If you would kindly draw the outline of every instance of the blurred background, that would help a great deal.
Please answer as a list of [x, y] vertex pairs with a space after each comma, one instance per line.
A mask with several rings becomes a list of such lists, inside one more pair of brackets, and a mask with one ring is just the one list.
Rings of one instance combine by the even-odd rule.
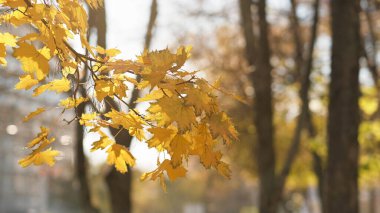
[[[214, 171], [205, 169], [195, 161], [190, 160], [187, 178], [168, 183], [166, 194], [157, 182], [139, 181], [140, 175], [155, 168], [158, 153], [145, 145], [128, 137], [117, 139], [130, 146], [138, 164], [127, 175], [121, 175], [105, 164], [106, 154], [101, 152], [89, 153], [90, 145], [99, 136], [90, 134], [73, 122], [69, 126], [66, 121], [71, 119], [72, 114], [54, 108], [29, 123], [22, 123], [23, 117], [40, 106], [53, 106], [61, 98], [52, 93], [31, 99], [31, 93], [13, 90], [21, 70], [16, 60], [8, 59], [8, 67], [0, 71], [0, 212], [8, 213], [73, 212], [194, 213], [259, 213], [258, 151], [257, 134], [253, 119], [255, 111], [255, 91], [250, 78], [254, 65], [247, 59], [248, 37], [257, 35], [261, 31], [258, 4], [255, 0], [247, 5], [245, 0], [138, 0], [105, 0], [105, 7], [97, 10], [89, 10], [89, 37], [92, 44], [121, 49], [121, 58], [134, 58], [145, 49], [175, 49], [181, 45], [191, 45], [193, 49], [191, 59], [185, 68], [189, 70], [201, 70], [200, 75], [211, 81], [219, 79], [224, 89], [230, 93], [239, 95], [245, 104], [223, 93], [218, 94], [222, 106], [232, 118], [240, 134], [240, 140], [224, 151], [232, 169], [232, 176], [230, 180], [221, 177]], [[331, 57], [330, 5], [328, 0], [267, 0], [266, 17], [269, 28], [267, 35], [270, 52], [269, 62], [272, 70], [273, 119], [275, 128], [274, 139], [274, 171], [281, 173], [282, 169], [290, 165], [289, 171], [284, 173], [285, 181], [279, 206], [279, 212], [321, 213], [323, 203], [321, 198], [324, 178], [326, 172], [327, 144], [328, 91]], [[380, 2], [376, 0], [360, 0], [360, 34], [363, 53], [360, 59], [360, 85], [361, 96], [359, 102], [362, 120], [359, 127], [360, 156], [359, 161], [359, 195], [360, 211], [366, 213], [380, 213], [380, 88], [378, 80], [380, 21]], [[25, 153], [24, 145], [38, 133], [40, 124], [53, 129], [58, 142], [54, 147], [62, 152], [54, 167], [34, 167], [22, 168], [16, 163]], [[309, 86], [303, 91], [302, 81], [309, 78]], [[306, 111], [302, 93], [308, 94]], [[308, 118], [298, 127], [301, 114]], [[268, 54], [257, 49], [257, 57]], [[89, 106], [82, 106], [82, 111], [88, 110]], [[32, 31], [26, 27], [20, 31]], [[306, 77], [301, 73], [308, 69]], [[255, 44], [260, 47], [261, 40]], [[298, 147], [292, 152], [294, 144]], [[246, 35], [250, 29], [252, 35]]]

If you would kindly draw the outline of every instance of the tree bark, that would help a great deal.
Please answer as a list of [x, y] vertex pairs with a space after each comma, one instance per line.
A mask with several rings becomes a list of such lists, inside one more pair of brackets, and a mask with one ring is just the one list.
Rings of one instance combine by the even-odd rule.
[[[79, 181], [81, 204], [84, 211], [84, 212], [89, 213], [95, 213], [99, 211], [92, 205], [91, 200], [91, 193], [89, 187], [87, 176], [87, 167], [88, 167], [86, 159], [83, 148], [83, 139], [84, 133], [83, 126], [78, 123], [77, 121], [76, 126], [76, 174]], [[76, 113], [79, 115], [83, 114], [85, 110], [85, 104], [81, 104], [76, 108]]]
[[356, 213], [359, 211], [358, 198], [358, 158], [359, 152], [358, 133], [358, 129], [360, 118], [358, 103], [359, 93], [359, 60], [361, 49], [359, 27], [359, 0], [354, 0], [350, 1], [344, 0], [335, 0], [331, 2], [332, 26], [332, 53], [331, 76], [329, 100], [328, 133], [328, 155], [325, 192], [324, 199], [325, 206], [324, 213]]
[[260, 207], [259, 205], [260, 212], [265, 212], [272, 213], [276, 212], [277, 208], [272, 197], [274, 191], [275, 175], [275, 156], [273, 136], [274, 131], [273, 124], [273, 115], [272, 96], [271, 85], [272, 81], [271, 72], [271, 67], [269, 63], [269, 56], [270, 58], [267, 30], [267, 25], [266, 20], [263, 20], [265, 12], [265, 4], [263, 0], [259, 1], [259, 14], [260, 19], [259, 23], [261, 31], [259, 42], [259, 50], [260, 54], [258, 57], [257, 69], [253, 74], [253, 83], [255, 90], [255, 104], [254, 106], [255, 110], [254, 121], [256, 124], [256, 131], [258, 139], [258, 146], [256, 151], [259, 171], [260, 189]]
[[266, 0], [259, 0], [258, 5], [259, 29], [260, 34], [258, 40], [257, 53], [261, 53], [256, 55], [252, 27], [251, 0], [241, 0], [240, 4], [242, 12], [242, 23], [247, 44], [247, 58], [252, 68], [256, 65], [256, 69], [251, 73], [251, 79], [255, 92], [255, 103], [253, 108], [254, 112], [254, 121], [256, 129], [257, 139], [256, 155], [258, 164], [259, 188], [260, 193], [259, 208], [259, 212], [275, 213], [278, 207], [273, 198], [275, 187], [275, 157], [273, 135], [274, 135], [273, 118], [272, 93], [271, 87], [272, 81], [270, 59], [270, 52], [268, 30], [268, 24], [266, 18]]

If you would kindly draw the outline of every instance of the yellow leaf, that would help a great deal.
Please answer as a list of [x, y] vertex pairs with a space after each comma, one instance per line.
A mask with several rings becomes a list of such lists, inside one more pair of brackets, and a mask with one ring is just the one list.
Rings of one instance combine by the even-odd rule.
[[184, 167], [180, 166], [174, 168], [174, 167], [169, 164], [168, 165], [166, 169], [167, 173], [167, 174], [170, 180], [173, 181], [177, 179], [178, 178], [183, 177], [185, 176], [187, 171]]
[[111, 119], [112, 125], [116, 128], [118, 128], [118, 126], [121, 126], [129, 131], [130, 135], [134, 136], [139, 140], [141, 141], [145, 139], [143, 127], [144, 121], [137, 115], [132, 111], [131, 111], [127, 114], [123, 112], [115, 111], [117, 110], [112, 109], [111, 112], [106, 113], [105, 116]]
[[66, 92], [70, 90], [70, 82], [67, 78], [63, 78], [61, 79], [57, 79], [50, 82], [50, 85], [49, 90], [54, 91], [57, 93]]
[[[136, 103], [137, 103], [148, 101], [152, 101], [160, 99], [160, 98], [164, 97], [164, 92], [161, 90], [154, 90], [152, 91], [143, 97], [137, 99]], [[169, 93], [171, 94], [172, 93], [168, 91], [168, 93]]]
[[65, 108], [66, 109], [70, 109], [78, 106], [82, 103], [88, 101], [88, 98], [80, 97], [75, 99], [71, 97], [68, 98], [60, 101], [59, 105]]
[[98, 116], [96, 112], [92, 112], [94, 113], [84, 113], [81, 115], [81, 119], [79, 121], [81, 125], [88, 126], [92, 126], [93, 122], [97, 117]]
[[66, 77], [70, 74], [74, 74], [76, 71], [76, 69], [70, 66], [67, 66], [62, 69], [62, 74], [65, 78]]
[[28, 90], [29, 89], [34, 86], [38, 84], [40, 82], [37, 80], [32, 78], [32, 76], [28, 74], [29, 75], [24, 75], [20, 77], [19, 78], [20, 81], [15, 85], [15, 89], [21, 90], [22, 89]]
[[44, 84], [46, 85], [42, 85], [38, 87], [33, 90], [34, 91], [33, 96], [38, 96], [46, 91], [50, 86], [50, 84]]
[[176, 65], [175, 69], [177, 70], [183, 66], [187, 59], [191, 56], [190, 52], [192, 48], [191, 46], [186, 46], [188, 47], [181, 47], [177, 49], [176, 58]]
[[192, 88], [194, 89], [187, 90], [186, 102], [187, 104], [192, 105], [195, 107], [197, 114], [201, 114], [204, 111], [208, 113], [214, 111], [215, 111], [215, 105], [216, 105], [212, 98], [205, 92], [201, 90]]
[[188, 154], [190, 147], [191, 144], [184, 136], [180, 135], [177, 134], [170, 143], [170, 153], [173, 166], [176, 167], [182, 164], [182, 160], [184, 156], [188, 156]]
[[50, 49], [45, 46], [46, 47], [42, 47], [44, 48], [38, 50], [38, 52], [42, 55], [48, 60], [50, 60], [51, 57], [50, 52], [51, 52]]
[[90, 151], [92, 152], [100, 149], [103, 150], [109, 146], [110, 145], [115, 143], [114, 140], [110, 139], [106, 134], [100, 131], [99, 133], [101, 137], [100, 138], [99, 140], [92, 143], [92, 146]]
[[2, 43], [6, 45], [14, 47], [18, 45], [16, 43], [17, 41], [16, 36], [9, 33], [0, 33], [0, 43]]
[[4, 66], [8, 65], [7, 64], [7, 62], [5, 58], [6, 56], [6, 48], [4, 44], [0, 43], [0, 64]]
[[69, 80], [65, 78], [61, 78], [63, 79], [56, 79], [47, 84], [43, 85], [42, 85], [34, 90], [34, 92], [33, 96], [37, 96], [41, 94], [47, 90], [54, 91], [57, 93], [59, 93], [66, 92], [70, 90], [71, 85]]
[[53, 150], [50, 148], [46, 150], [45, 151], [33, 153], [22, 159], [18, 162], [22, 167], [26, 167], [32, 164], [37, 165], [48, 164], [49, 166], [53, 166], [55, 163], [55, 157], [59, 155], [60, 153], [59, 151]]
[[184, 167], [180, 166], [176, 167], [173, 167], [170, 160], [166, 159], [161, 163], [160, 163], [157, 169], [153, 171], [148, 173], [145, 173], [139, 178], [143, 181], [149, 178], [152, 180], [156, 180], [157, 178], [161, 178], [159, 179], [163, 188], [164, 190], [165, 188], [163, 176], [163, 173], [166, 172], [168, 176], [171, 181], [175, 180], [178, 178], [183, 177], [185, 176], [187, 171]]
[[153, 134], [152, 138], [151, 138], [147, 141], [149, 148], [155, 147], [159, 149], [160, 152], [161, 147], [166, 147], [166, 149], [169, 145], [169, 142], [172, 140], [176, 133], [176, 129], [170, 128], [152, 127], [153, 128], [149, 128], [148, 131]]
[[99, 46], [98, 46], [94, 49], [96, 50], [98, 54], [103, 54], [104, 56], [105, 52], [105, 49], [103, 47]]
[[107, 162], [109, 165], [115, 165], [115, 167], [119, 172], [123, 173], [127, 172], [127, 165], [132, 166], [134, 166], [135, 162], [135, 158], [134, 158], [126, 147], [118, 144], [113, 144], [107, 151], [108, 155]]
[[196, 117], [194, 112], [194, 108], [187, 106], [178, 98], [173, 96], [172, 98], [166, 97], [159, 99], [157, 103], [158, 103], [161, 108], [162, 112], [166, 113], [167, 115], [171, 120], [172, 121], [177, 123], [178, 127], [179, 130], [182, 131], [190, 128], [192, 124], [196, 122]]
[[31, 113], [24, 117], [23, 122], [26, 122], [38, 115], [46, 111], [45, 110], [44, 108], [38, 108], [38, 109], [32, 112]]
[[38, 144], [48, 139], [47, 138], [47, 137], [49, 133], [49, 129], [45, 127], [42, 126], [40, 127], [41, 131], [42, 132], [38, 133], [37, 137], [36, 137], [28, 143], [26, 147], [28, 148], [32, 148]]
[[48, 60], [32, 45], [25, 42], [21, 42], [23, 43], [19, 43], [19, 47], [18, 48], [14, 48], [14, 51], [13, 56], [17, 58], [20, 62], [22, 66], [22, 69], [27, 73], [31, 74], [35, 74], [37, 79], [41, 80], [45, 78], [49, 71], [49, 67]]
[[116, 49], [107, 49], [105, 53], [106, 53], [107, 56], [113, 57], [120, 54], [122, 52], [120, 50]]
[[225, 112], [219, 112], [221, 113], [213, 114], [209, 119], [209, 123], [211, 131], [211, 132], [215, 138], [216, 137], [221, 136], [228, 145], [232, 140], [238, 140], [238, 134], [235, 128], [229, 118]]
[[[114, 72], [114, 74], [123, 74], [127, 72], [125, 71], [131, 71], [137, 74], [138, 72], [139, 74], [142, 69], [142, 64], [137, 63], [133, 61], [127, 60], [118, 60], [114, 61], [110, 61], [105, 64], [105, 69], [101, 72], [109, 72], [113, 70]], [[137, 84], [136, 80], [134, 83], [135, 84]]]
[[221, 158], [222, 158], [222, 153], [219, 151], [214, 152], [211, 150], [205, 150], [200, 156], [200, 157], [201, 162], [205, 168], [210, 168], [211, 166], [216, 167], [217, 167], [218, 163], [219, 163]]
[[45, 128], [46, 127], [41, 127], [41, 132], [32, 140], [27, 144], [27, 148], [31, 148], [35, 147], [37, 148], [33, 149], [31, 153], [24, 158], [22, 159], [18, 162], [22, 167], [26, 167], [32, 164], [37, 165], [47, 164], [50, 166], [54, 165], [56, 156], [59, 155], [59, 152], [50, 148], [43, 150], [50, 144], [55, 141], [55, 138], [48, 139], [47, 136], [48, 138], [49, 129]]
[[111, 81], [103, 80], [98, 80], [97, 82], [96, 80], [95, 87], [96, 97], [98, 101], [102, 101], [105, 97], [113, 95], [115, 92], [115, 88], [112, 82]]
[[217, 169], [218, 173], [229, 179], [230, 179], [231, 170], [230, 169], [228, 165], [228, 164], [225, 163], [221, 161], [218, 165], [216, 169]]

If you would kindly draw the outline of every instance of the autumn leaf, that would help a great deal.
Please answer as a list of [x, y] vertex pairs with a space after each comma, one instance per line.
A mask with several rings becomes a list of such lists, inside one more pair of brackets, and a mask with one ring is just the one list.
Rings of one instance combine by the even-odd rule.
[[[137, 99], [136, 103], [139, 103], [149, 101], [155, 101], [164, 97], [164, 93], [165, 94], [163, 90], [154, 90], [152, 91], [143, 97]], [[168, 93], [170, 93], [169, 90]]]
[[183, 157], [187, 156], [189, 151], [190, 145], [191, 145], [190, 141], [186, 139], [183, 135], [179, 135], [177, 134], [170, 143], [170, 152], [172, 164], [175, 168], [176, 167], [182, 164], [182, 161]]
[[112, 123], [116, 129], [120, 126], [121, 126], [129, 131], [130, 135], [134, 136], [139, 140], [141, 141], [145, 139], [145, 135], [143, 130], [143, 126], [145, 122], [137, 115], [133, 112], [131, 111], [127, 114], [123, 112], [119, 112], [113, 109], [112, 108], [111, 112], [106, 113], [105, 116], [111, 119]]
[[38, 96], [48, 90], [53, 91], [57, 92], [55, 93], [60, 93], [69, 91], [71, 87], [70, 81], [68, 79], [64, 78], [60, 79], [56, 79], [47, 84], [41, 86], [36, 88], [34, 91], [33, 96]]
[[219, 135], [223, 138], [225, 142], [229, 144], [230, 142], [238, 139], [238, 134], [235, 128], [225, 112], [221, 112], [217, 114], [213, 114], [209, 119], [209, 123], [211, 131], [214, 136], [218, 136]]
[[48, 128], [41, 126], [40, 128], [41, 132], [39, 133], [38, 133], [37, 137], [36, 137], [28, 143], [26, 147], [28, 148], [32, 148], [45, 140], [47, 140], [47, 136], [48, 136], [50, 130]]
[[32, 164], [37, 165], [48, 164], [46, 165], [53, 166], [55, 163], [55, 157], [59, 155], [60, 153], [59, 151], [53, 150], [50, 148], [47, 149], [47, 150], [40, 152], [34, 152], [26, 157], [20, 160], [19, 163], [22, 167], [26, 167]]
[[4, 44], [0, 43], [0, 63], [2, 66], [6, 66], [7, 64], [7, 62], [5, 58], [6, 56], [6, 48]]
[[92, 152], [100, 149], [103, 150], [109, 146], [115, 143], [115, 141], [108, 137], [104, 132], [100, 131], [97, 132], [100, 134], [100, 139], [92, 143], [92, 146], [90, 151]]
[[82, 103], [88, 101], [88, 98], [81, 97], [77, 98], [73, 99], [75, 98], [70, 97], [60, 101], [59, 106], [64, 107], [66, 109], [70, 109], [78, 106]]
[[25, 89], [27, 90], [31, 88], [39, 83], [39, 81], [35, 79], [33, 79], [31, 75], [27, 74], [27, 75], [20, 76], [19, 79], [20, 81], [15, 85], [15, 89], [22, 90], [20, 89]]
[[0, 43], [13, 47], [17, 46], [16, 41], [17, 43], [17, 39], [16, 36], [9, 33], [0, 33]]
[[37, 109], [26, 116], [24, 117], [23, 122], [26, 122], [38, 115], [44, 112], [45, 112], [45, 108], [39, 108]]
[[231, 171], [228, 165], [229, 164], [223, 163], [225, 162], [220, 162], [217, 167], [217, 171], [222, 175], [229, 179], [231, 178]]
[[118, 144], [113, 144], [107, 151], [108, 155], [107, 162], [109, 165], [115, 165], [115, 167], [119, 172], [123, 173], [127, 172], [127, 166], [134, 166], [135, 162], [135, 158], [134, 158], [126, 147]]
[[35, 75], [35, 77], [39, 80], [40, 80], [44, 79], [47, 75], [49, 71], [49, 68], [48, 59], [42, 54], [32, 45], [25, 42], [18, 43], [18, 47], [14, 47], [14, 51], [13, 56], [19, 60], [22, 66], [22, 68], [26, 73]]
[[193, 105], [197, 113], [197, 114], [201, 114], [204, 111], [208, 113], [215, 111], [215, 102], [214, 102], [212, 97], [206, 92], [202, 90], [200, 91], [196, 89], [192, 88], [187, 91], [186, 102], [187, 104], [192, 105]]
[[147, 141], [148, 145], [150, 148], [155, 147], [160, 151], [164, 151], [161, 149], [165, 148], [167, 149], [171, 140], [172, 140], [175, 135], [177, 130], [176, 131], [175, 127], [164, 128], [160, 127], [153, 127], [148, 129], [148, 131], [154, 135]]
[[94, 121], [97, 117], [99, 115], [95, 112], [91, 113], [86, 113], [82, 114], [80, 119], [79, 122], [81, 125], [88, 126], [93, 126], [94, 124], [93, 120]]
[[37, 136], [37, 137], [30, 141], [27, 146], [28, 149], [35, 147], [29, 155], [22, 159], [18, 162], [22, 167], [26, 167], [32, 164], [37, 165], [47, 164], [47, 165], [51, 166], [55, 164], [55, 157], [59, 155], [58, 151], [52, 149], [51, 147], [46, 149], [45, 148], [55, 141], [55, 138], [48, 139], [49, 129], [45, 128], [46, 127], [41, 127], [41, 131]]
[[151, 172], [145, 173], [141, 175], [140, 180], [144, 181], [145, 180], [149, 178], [150, 179], [154, 181], [158, 178], [164, 191], [166, 191], [166, 186], [164, 178], [165, 171], [171, 181], [173, 181], [177, 179], [178, 178], [183, 177], [185, 176], [187, 171], [184, 167], [180, 166], [176, 167], [173, 167], [170, 160], [167, 159], [160, 163], [157, 169]]
[[187, 106], [181, 99], [177, 98], [171, 98], [165, 97], [163, 98], [158, 100], [158, 104], [161, 108], [162, 112], [166, 113], [166, 114], [170, 119], [172, 122], [176, 122], [180, 131], [182, 131], [190, 128], [191, 124], [196, 123], [195, 119], [196, 117], [194, 112], [194, 108], [190, 106]]

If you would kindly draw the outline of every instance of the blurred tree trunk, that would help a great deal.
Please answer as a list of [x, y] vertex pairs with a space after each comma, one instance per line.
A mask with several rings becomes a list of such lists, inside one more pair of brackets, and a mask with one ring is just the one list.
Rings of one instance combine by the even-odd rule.
[[[296, 0], [291, 0], [291, 14], [292, 26], [295, 42], [296, 49], [295, 60], [298, 64], [296, 64], [296, 69], [298, 68], [303, 71], [296, 71], [296, 73], [300, 73], [301, 81], [301, 86], [304, 87], [300, 92], [300, 97], [302, 102], [301, 115], [298, 124], [307, 129], [309, 139], [317, 136], [316, 128], [312, 120], [312, 114], [309, 107], [309, 99], [308, 92], [311, 84], [310, 80], [310, 76], [313, 68], [313, 56], [315, 47], [315, 43], [318, 35], [319, 13], [320, 4], [320, 0], [314, 0], [313, 12], [314, 10], [313, 20], [311, 28], [311, 35], [309, 44], [309, 48], [305, 52], [305, 54], [303, 54], [302, 42], [299, 34], [300, 28], [298, 18], [296, 13], [297, 7]], [[311, 152], [313, 161], [313, 170], [318, 180], [318, 191], [321, 198], [321, 206], [323, 206], [323, 185], [324, 175], [323, 162], [321, 156], [317, 152], [312, 150]], [[300, 137], [300, 129], [295, 135]]]
[[253, 32], [253, 28], [251, 6], [251, 0], [240, 0], [240, 6], [243, 30], [246, 43], [246, 57], [251, 69], [251, 81], [255, 90], [254, 115], [254, 123], [256, 127], [257, 139], [258, 144], [256, 148], [257, 161], [258, 165], [259, 187], [260, 192], [259, 209], [260, 212], [275, 213], [277, 209], [278, 204], [274, 202], [273, 196], [275, 188], [275, 156], [273, 140], [274, 129], [273, 125], [272, 92], [271, 87], [272, 81], [270, 59], [270, 50], [268, 38], [268, 24], [266, 18], [266, 0], [259, 0], [258, 4], [259, 24], [259, 29], [260, 35], [258, 39], [258, 46], [255, 45], [255, 38]]
[[255, 90], [254, 121], [257, 129], [258, 143], [257, 152], [258, 170], [260, 185], [260, 199], [259, 208], [260, 212], [275, 213], [278, 207], [278, 201], [273, 199], [273, 195], [275, 190], [275, 158], [274, 143], [273, 136], [274, 138], [273, 116], [272, 95], [272, 91], [271, 87], [272, 83], [272, 79], [271, 72], [272, 68], [270, 64], [270, 53], [268, 29], [268, 24], [266, 18], [266, 0], [258, 0], [259, 35], [259, 39], [257, 59], [257, 69], [253, 72], [252, 77], [253, 86]]
[[[88, 166], [84, 152], [83, 147], [84, 130], [83, 126], [79, 124], [79, 121], [77, 121], [76, 126], [76, 174], [79, 181], [81, 204], [83, 209], [85, 213], [95, 213], [99, 211], [92, 205], [91, 200], [91, 194], [87, 177], [87, 166]], [[85, 104], [81, 104], [77, 107], [76, 112], [79, 116], [80, 115], [85, 112]]]
[[[132, 182], [132, 173], [131, 168], [128, 168], [128, 173], [122, 174], [113, 167], [106, 177], [106, 182], [108, 186], [110, 194], [111, 199], [112, 211], [115, 213], [128, 213], [132, 212], [132, 202], [131, 198]], [[157, 0], [152, 0], [151, 11], [144, 44], [144, 49], [149, 49], [152, 37], [157, 15]], [[127, 147], [130, 147], [133, 138], [129, 135], [128, 131], [124, 130], [123, 129], [120, 133], [118, 129], [110, 128], [111, 133], [115, 138], [116, 143], [123, 145]], [[134, 108], [135, 106], [135, 102], [139, 96], [137, 88], [132, 91], [132, 95], [129, 102], [129, 107]], [[112, 106], [108, 105], [106, 110], [110, 110], [112, 108], [120, 108], [116, 102], [112, 99], [108, 98], [107, 103], [110, 103]], [[139, 81], [139, 77], [137, 80]]]
[[358, 197], [358, 157], [359, 153], [358, 130], [360, 119], [358, 103], [359, 93], [359, 59], [361, 51], [359, 27], [359, 0], [354, 0], [350, 1], [344, 0], [335, 0], [331, 2], [332, 26], [332, 53], [331, 76], [329, 100], [328, 135], [328, 155], [325, 192], [324, 199], [325, 206], [324, 213], [357, 213], [359, 210]]

